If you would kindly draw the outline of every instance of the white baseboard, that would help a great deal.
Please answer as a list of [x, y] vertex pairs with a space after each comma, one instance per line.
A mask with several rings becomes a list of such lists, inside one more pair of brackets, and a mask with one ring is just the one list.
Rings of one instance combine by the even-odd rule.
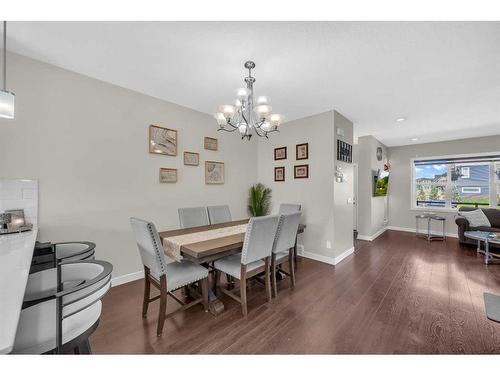
[[[413, 233], [417, 232], [415, 228], [402, 227], [396, 226], [389, 226], [385, 229], [391, 230], [407, 232]], [[447, 238], [448, 237], [458, 238], [458, 233], [456, 233], [446, 232], [445, 234]], [[434, 235], [442, 235], [442, 232], [440, 231], [431, 230], [431, 234]]]
[[389, 227], [384, 227], [382, 228], [374, 234], [372, 235], [368, 235], [358, 234], [357, 239], [368, 241], [372, 241], [385, 232], [388, 228]]
[[133, 281], [144, 278], [144, 271], [140, 271], [132, 273], [123, 275], [115, 277], [112, 278], [111, 282], [111, 286], [113, 287]]
[[297, 245], [298, 254], [306, 258], [318, 261], [332, 265], [335, 265], [339, 263], [344, 259], [350, 255], [354, 253], [354, 247], [351, 248], [345, 251], [341, 254], [336, 257], [331, 257], [310, 252], [304, 251], [303, 245]]

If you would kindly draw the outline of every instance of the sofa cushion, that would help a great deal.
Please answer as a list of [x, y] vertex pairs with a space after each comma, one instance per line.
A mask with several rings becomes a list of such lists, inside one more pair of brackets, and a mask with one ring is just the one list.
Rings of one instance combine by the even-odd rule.
[[465, 217], [468, 221], [471, 227], [491, 227], [491, 226], [490, 222], [485, 214], [481, 209], [476, 209], [478, 210], [468, 211], [469, 212], [464, 211], [460, 211], [459, 214], [460, 216]]
[[492, 227], [500, 228], [500, 209], [491, 208], [489, 209], [483, 209], [483, 211], [489, 220]]

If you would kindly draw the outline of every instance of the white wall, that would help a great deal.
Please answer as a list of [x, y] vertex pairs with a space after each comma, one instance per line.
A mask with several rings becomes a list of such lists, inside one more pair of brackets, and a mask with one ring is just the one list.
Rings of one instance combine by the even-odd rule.
[[[389, 158], [391, 165], [391, 172], [389, 184], [389, 225], [392, 227], [415, 229], [415, 216], [422, 211], [411, 210], [411, 158], [420, 157], [426, 157], [487, 152], [500, 152], [500, 135], [497, 136], [474, 138], [443, 142], [430, 143], [397, 147], [391, 147], [389, 150]], [[457, 229], [454, 219], [455, 213], [442, 213], [447, 219], [446, 231], [451, 234], [457, 236]], [[439, 225], [433, 229], [440, 230]]]
[[[384, 164], [387, 163], [388, 151], [387, 147], [372, 136], [364, 136], [358, 138], [358, 143], [355, 148], [358, 165], [358, 228], [359, 238], [363, 239], [367, 239], [371, 238], [385, 227], [388, 214], [388, 197], [373, 197], [373, 174], [379, 169], [383, 170]], [[379, 146], [383, 151], [383, 156], [381, 161], [377, 160], [376, 151]]]
[[[54, 241], [89, 240], [97, 243], [97, 258], [109, 260], [114, 266], [114, 277], [141, 270], [140, 261], [128, 220], [131, 215], [154, 221], [160, 231], [178, 227], [177, 207], [216, 204], [229, 204], [234, 218], [247, 217], [246, 202], [248, 189], [257, 179], [257, 141], [246, 142], [234, 134], [220, 134], [211, 116], [23, 57], [9, 54], [8, 88], [16, 93], [16, 119], [12, 121], [0, 119], [0, 178], [31, 178], [39, 180], [39, 217], [40, 239]], [[148, 124], [158, 124], [178, 130], [179, 145], [177, 157], [148, 154]], [[226, 169], [226, 183], [222, 185], [204, 185], [204, 160], [224, 161]], [[176, 184], [160, 184], [158, 175], [160, 166], [178, 168], [179, 179]], [[200, 167], [182, 166], [182, 154], [184, 150], [200, 152]], [[219, 137], [219, 152], [207, 151], [203, 149], [203, 136]]]

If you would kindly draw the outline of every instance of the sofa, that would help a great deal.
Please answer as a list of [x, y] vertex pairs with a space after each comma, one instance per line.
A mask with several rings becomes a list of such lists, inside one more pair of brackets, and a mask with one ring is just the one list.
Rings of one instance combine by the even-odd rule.
[[[477, 246], [477, 241], [465, 237], [463, 232], [470, 231], [479, 230], [481, 231], [496, 232], [500, 233], [500, 210], [492, 208], [480, 208], [484, 213], [490, 222], [491, 227], [471, 227], [468, 222], [465, 218], [458, 215], [456, 216], [455, 221], [458, 227], [458, 234], [460, 244], [465, 244]], [[461, 207], [458, 211], [470, 211], [475, 210], [478, 208], [466, 207]], [[500, 249], [500, 245], [492, 244], [491, 243], [490, 247], [495, 247]]]

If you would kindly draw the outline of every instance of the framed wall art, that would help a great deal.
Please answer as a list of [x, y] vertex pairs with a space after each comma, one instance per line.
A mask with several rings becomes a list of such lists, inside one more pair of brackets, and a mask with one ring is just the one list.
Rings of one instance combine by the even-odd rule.
[[150, 125], [149, 130], [149, 153], [173, 156], [177, 156], [177, 131], [175, 130], [162, 127], [155, 125]]
[[209, 137], [204, 137], [204, 147], [206, 150], [217, 151], [218, 149], [218, 139]]
[[176, 183], [177, 181], [177, 169], [167, 168], [160, 168], [159, 177], [160, 183]]
[[308, 178], [309, 176], [309, 166], [307, 165], [295, 165], [294, 168], [294, 177], [295, 179], [304, 178]]
[[285, 181], [285, 167], [275, 167], [274, 170], [274, 181], [277, 182], [281, 182]]
[[225, 180], [224, 171], [224, 162], [209, 161], [205, 161], [205, 184], [224, 184]]
[[189, 152], [185, 151], [183, 155], [184, 163], [184, 165], [194, 166], [198, 166], [199, 164], [199, 153]]
[[296, 160], [303, 160], [308, 159], [308, 143], [304, 143], [302, 144], [297, 144], [296, 147]]
[[274, 160], [283, 160], [287, 159], [287, 147], [286, 146], [284, 147], [275, 148], [274, 150]]

